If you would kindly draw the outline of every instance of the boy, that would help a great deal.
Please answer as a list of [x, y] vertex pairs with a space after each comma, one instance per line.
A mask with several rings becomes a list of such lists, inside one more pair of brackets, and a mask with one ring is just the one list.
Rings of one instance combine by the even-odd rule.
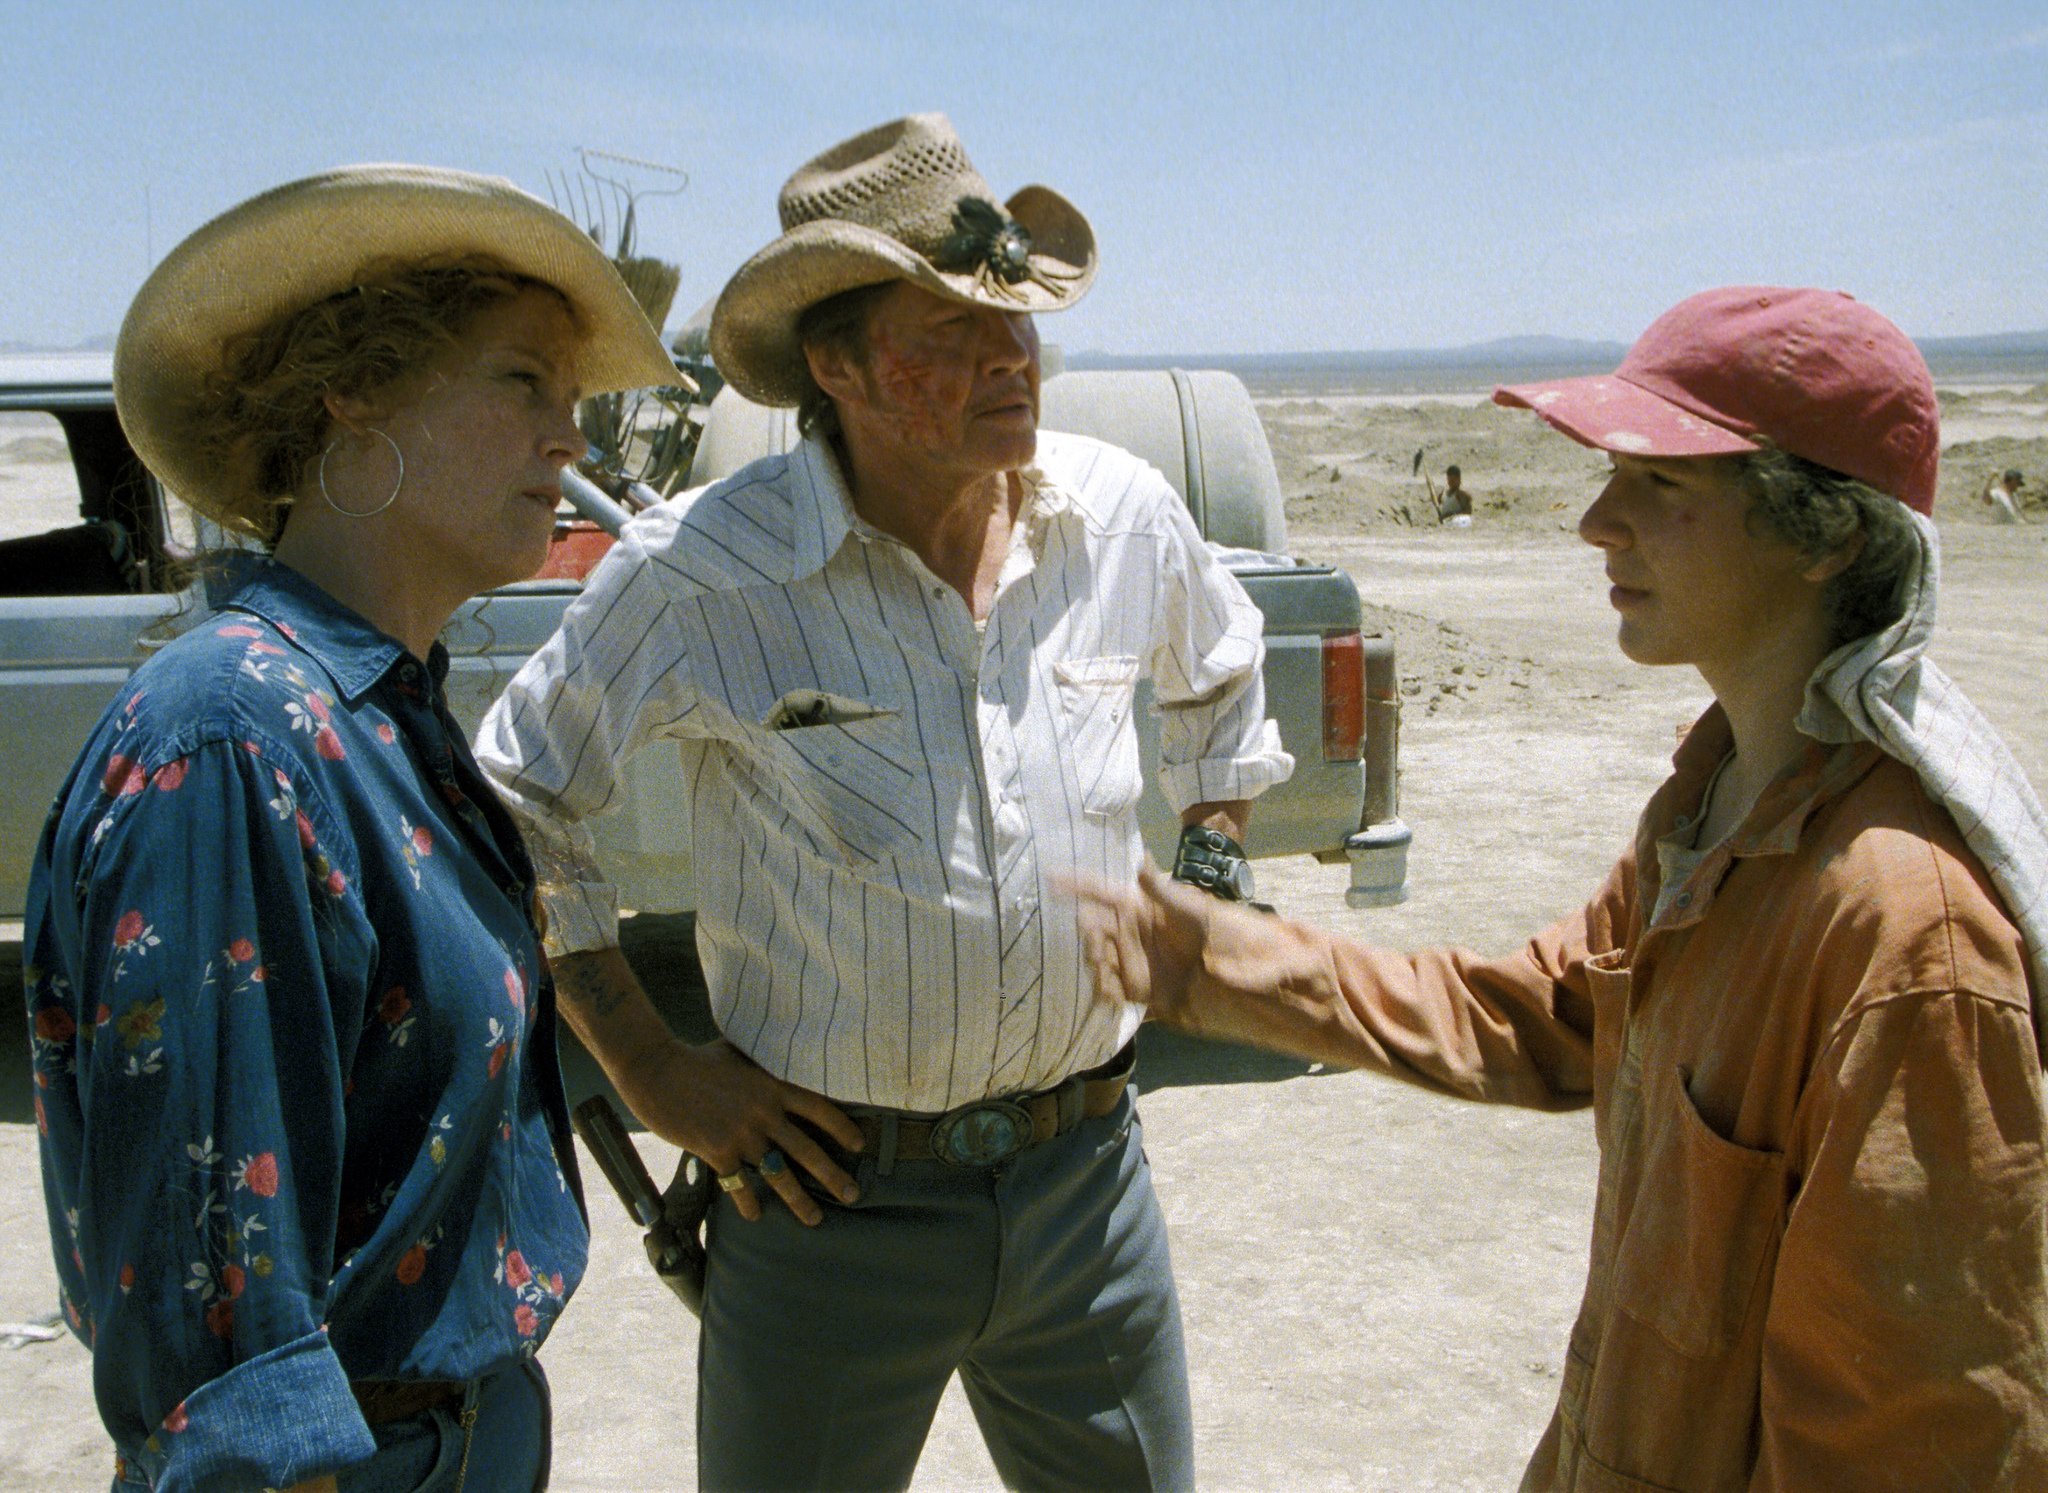
[[1102, 990], [1184, 1028], [1395, 1075], [1460, 1096], [1550, 1108], [1592, 1102], [1602, 1158], [1588, 1278], [1555, 1415], [1525, 1474], [1524, 1489], [2040, 1488], [2048, 1485], [2048, 1303], [2043, 1281], [2044, 1161], [2040, 1004], [2048, 979], [2043, 812], [2002, 742], [1922, 652], [1932, 627], [1937, 410], [1925, 364], [1897, 327], [1844, 295], [1737, 287], [1690, 297], [1651, 326], [1615, 374], [1496, 391], [1615, 460], [1612, 478], [1581, 519], [1580, 534], [1604, 553], [1623, 652], [1640, 663], [1693, 665], [1715, 693], [1643, 814], [1635, 841], [1588, 906], [1497, 961], [1445, 949], [1408, 956], [1210, 903], [1145, 872], [1137, 890], [1082, 889]]

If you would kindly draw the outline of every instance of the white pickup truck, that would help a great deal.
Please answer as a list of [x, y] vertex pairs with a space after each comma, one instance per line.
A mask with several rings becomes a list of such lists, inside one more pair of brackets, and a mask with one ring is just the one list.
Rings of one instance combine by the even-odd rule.
[[[0, 750], [7, 765], [0, 794], [0, 918], [20, 918], [33, 845], [76, 752], [118, 687], [149, 652], [207, 614], [196, 552], [222, 537], [195, 527], [183, 507], [170, 503], [131, 452], [113, 409], [110, 357], [83, 354], [0, 358]], [[1267, 704], [1297, 765], [1293, 778], [1257, 801], [1246, 851], [1255, 857], [1303, 854], [1349, 865], [1353, 905], [1398, 902], [1404, 889], [1408, 832], [1397, 817], [1397, 696], [1391, 641], [1362, 635], [1359, 592], [1345, 572], [1286, 558], [1284, 510], [1270, 449], [1244, 385], [1227, 372], [1062, 372], [1044, 382], [1042, 425], [1108, 439], [1153, 462], [1184, 497], [1204, 535], [1219, 548], [1265, 616]], [[565, 508], [554, 553], [539, 577], [475, 598], [448, 629], [451, 707], [471, 727], [518, 665], [552, 633], [591, 559], [609, 540], [598, 523]], [[600, 851], [630, 907], [649, 914], [689, 911], [690, 835], [676, 754], [650, 749], [636, 761], [626, 802], [598, 826]], [[690, 482], [711, 481], [792, 442], [791, 416], [747, 404], [728, 389], [709, 407]], [[1154, 857], [1169, 855], [1178, 822], [1151, 788], [1140, 813]]]

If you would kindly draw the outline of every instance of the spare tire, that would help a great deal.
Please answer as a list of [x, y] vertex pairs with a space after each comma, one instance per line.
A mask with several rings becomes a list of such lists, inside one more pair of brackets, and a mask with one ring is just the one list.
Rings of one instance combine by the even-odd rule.
[[1245, 385], [1233, 374], [1219, 370], [1121, 370], [1065, 373], [1044, 383], [1041, 399], [1041, 428], [1088, 435], [1122, 447], [1157, 467], [1186, 501], [1199, 529], [1213, 544], [1277, 554], [1286, 551], [1284, 508], [1271, 448]]
[[[1281, 554], [1286, 546], [1284, 508], [1270, 447], [1246, 387], [1234, 374], [1219, 370], [1116, 370], [1061, 373], [1046, 380], [1041, 389], [1041, 428], [1087, 435], [1124, 448], [1158, 468], [1187, 503], [1199, 529], [1211, 542], [1233, 548]], [[713, 401], [689, 480], [693, 487], [720, 480], [760, 457], [784, 453], [796, 442], [795, 411], [754, 405], [728, 386]]]

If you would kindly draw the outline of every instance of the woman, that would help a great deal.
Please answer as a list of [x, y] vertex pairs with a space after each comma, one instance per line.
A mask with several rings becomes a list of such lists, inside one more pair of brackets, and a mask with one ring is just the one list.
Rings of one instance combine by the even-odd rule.
[[25, 938], [45, 1189], [66, 1312], [94, 1353], [95, 1396], [118, 1453], [115, 1489], [524, 1489], [545, 1483], [547, 1392], [532, 1356], [583, 1270], [587, 1242], [555, 1055], [553, 993], [536, 947], [530, 862], [444, 705], [439, 631], [465, 597], [530, 575], [546, 556], [562, 470], [584, 452], [573, 409], [583, 394], [681, 380], [609, 261], [571, 222], [501, 180], [393, 165], [342, 170], [271, 190], [202, 227], [168, 256], [139, 292], [116, 345], [116, 404], [136, 450], [168, 487], [209, 518], [271, 549], [239, 556], [213, 590], [220, 609], [140, 668], [98, 725], [49, 820], [33, 873]]
[[1555, 1108], [1593, 1102], [1601, 1162], [1588, 1281], [1553, 1420], [1525, 1473], [1525, 1490], [2048, 1487], [2048, 1293], [2043, 1282], [2048, 1150], [2040, 1081], [2048, 971], [2048, 823], [2004, 745], [1923, 653], [1934, 613], [1937, 408], [1924, 362], [1895, 326], [1842, 294], [1738, 287], [1691, 297], [1652, 325], [1615, 375], [1498, 391], [1614, 460], [1613, 476], [1579, 525], [1604, 558], [1623, 651], [1637, 663], [1691, 665], [1714, 691], [1623, 857], [1590, 903], [1501, 960], [1446, 950], [1406, 955], [1231, 910], [1150, 875], [1139, 890], [1089, 893], [1102, 985], [1175, 1024], [1349, 1066], [1378, 1069], [1463, 1097]]

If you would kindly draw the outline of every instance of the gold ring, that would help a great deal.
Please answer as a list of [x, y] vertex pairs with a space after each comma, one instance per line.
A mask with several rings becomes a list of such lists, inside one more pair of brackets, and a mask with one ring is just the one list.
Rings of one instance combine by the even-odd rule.
[[733, 1174], [719, 1175], [716, 1179], [721, 1189], [728, 1193], [734, 1193], [748, 1186], [745, 1177], [737, 1172]]

